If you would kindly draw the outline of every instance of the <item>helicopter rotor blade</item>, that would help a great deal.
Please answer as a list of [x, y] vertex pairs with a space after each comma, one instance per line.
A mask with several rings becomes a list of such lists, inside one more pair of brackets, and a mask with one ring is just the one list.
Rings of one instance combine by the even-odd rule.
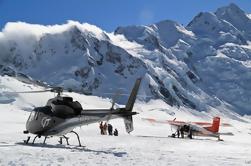
[[112, 105], [111, 109], [114, 109], [114, 106], [116, 101], [114, 100], [118, 99], [121, 93], [121, 91], [119, 90], [115, 93], [114, 94], [112, 98]]
[[13, 92], [14, 93], [38, 93], [47, 92], [51, 92], [51, 90], [40, 90], [36, 91], [25, 91]]
[[[97, 96], [104, 95], [114, 95], [114, 93], [109, 93], [103, 92], [105, 93], [91, 93], [91, 95], [99, 95]], [[155, 97], [152, 95], [143, 95], [139, 94], [136, 96], [141, 97], [148, 98]], [[120, 93], [119, 96], [130, 96], [130, 94], [122, 93]]]
[[64, 89], [61, 87], [52, 87], [42, 90], [37, 90], [31, 91], [33, 90], [29, 91], [18, 91], [14, 92], [16, 91], [10, 92], [4, 92], [7, 94], [24, 94], [33, 93], [37, 93], [52, 92], [56, 93], [69, 92], [73, 92], [73, 90], [71, 89]]
[[111, 117], [112, 113], [112, 112], [114, 109], [114, 108], [116, 101], [114, 100], [118, 99], [121, 93], [121, 91], [119, 90], [115, 93], [114, 94], [112, 98], [112, 105], [110, 109], [110, 112], [107, 117], [106, 122], [108, 123]]

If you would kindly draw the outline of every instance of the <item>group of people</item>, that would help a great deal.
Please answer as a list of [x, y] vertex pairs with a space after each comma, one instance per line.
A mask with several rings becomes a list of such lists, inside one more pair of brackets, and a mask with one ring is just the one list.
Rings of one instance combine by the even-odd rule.
[[107, 124], [106, 121], [103, 125], [103, 122], [100, 122], [99, 126], [101, 135], [107, 135], [107, 130], [108, 132], [108, 134], [111, 135], [118, 136], [118, 130], [115, 128], [114, 132], [113, 130], [113, 126], [111, 124]]
[[184, 133], [187, 133], [188, 138], [192, 139], [192, 133], [193, 135], [192, 130], [189, 125], [184, 125], [179, 127], [178, 127], [177, 131], [171, 136], [175, 137], [177, 134], [178, 139], [181, 135], [181, 138], [184, 138]]

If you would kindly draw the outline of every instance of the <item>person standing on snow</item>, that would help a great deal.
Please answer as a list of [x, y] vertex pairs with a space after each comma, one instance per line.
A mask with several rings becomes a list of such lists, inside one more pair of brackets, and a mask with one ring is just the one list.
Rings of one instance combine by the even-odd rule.
[[104, 135], [104, 128], [103, 121], [102, 123], [101, 121], [99, 126], [101, 135]]
[[184, 130], [185, 126], [184, 128], [185, 124], [184, 126], [181, 126], [180, 129], [181, 138], [184, 138]]
[[177, 132], [177, 138], [181, 137], [180, 136], [180, 127], [178, 127]]
[[108, 133], [109, 135], [113, 135], [113, 128], [111, 124], [108, 124]]
[[107, 123], [105, 121], [105, 124], [103, 126], [104, 135], [107, 135]]

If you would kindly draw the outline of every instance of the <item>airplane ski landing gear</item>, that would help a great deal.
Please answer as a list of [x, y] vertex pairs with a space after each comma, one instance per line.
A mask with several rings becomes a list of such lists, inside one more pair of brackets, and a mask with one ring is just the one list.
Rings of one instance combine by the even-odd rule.
[[80, 148], [81, 147], [81, 143], [79, 137], [79, 135], [74, 131], [70, 131], [76, 135], [79, 143]]
[[218, 136], [218, 141], [225, 141], [219, 137], [221, 136]]

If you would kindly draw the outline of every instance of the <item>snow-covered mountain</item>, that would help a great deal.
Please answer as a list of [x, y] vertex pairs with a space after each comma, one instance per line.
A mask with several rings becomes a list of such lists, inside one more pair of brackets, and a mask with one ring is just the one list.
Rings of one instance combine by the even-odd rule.
[[[185, 27], [177, 22], [166, 20], [150, 25], [119, 27], [112, 33], [108, 33], [93, 25], [71, 21], [66, 24], [49, 26], [37, 25], [20, 22], [6, 24], [5, 28], [0, 33], [0, 71], [2, 75], [16, 76], [23, 81], [42, 84], [59, 85], [79, 91], [91, 93], [101, 96], [106, 96], [120, 88], [121, 93], [129, 93], [135, 79], [139, 77], [144, 77], [139, 98], [145, 100], [160, 98], [171, 106], [184, 107], [200, 111], [212, 112], [217, 111], [232, 116], [238, 114], [250, 114], [251, 100], [251, 88], [250, 84], [251, 78], [251, 21], [250, 16], [233, 3], [228, 6], [220, 8], [214, 13], [210, 12], [200, 13]], [[126, 101], [122, 97], [121, 102]]]
[[[150, 118], [164, 120], [177, 118], [179, 120], [210, 122], [212, 121], [212, 115], [183, 107], [179, 109], [172, 107], [161, 100], [152, 100], [149, 102], [136, 102], [133, 110], [140, 114], [133, 117], [135, 131], [129, 134], [125, 130], [123, 119], [114, 119], [109, 121], [119, 132], [119, 137], [104, 135], [100, 135], [99, 124], [97, 123], [77, 127], [73, 130], [79, 134], [83, 147], [78, 147], [78, 141], [76, 136], [70, 133], [66, 135], [69, 139], [70, 146], [64, 140], [62, 145], [58, 143], [59, 137], [50, 137], [46, 140], [46, 144], [43, 144], [44, 137], [37, 138], [35, 144], [24, 145], [23, 142], [29, 136], [33, 139], [35, 135], [31, 134], [27, 135], [22, 132], [25, 128], [25, 124], [30, 114], [29, 110], [33, 109], [33, 106], [43, 106], [49, 98], [54, 97], [54, 94], [49, 92], [41, 93], [26, 93], [20, 94], [7, 92], [19, 91], [21, 89], [26, 91], [31, 90], [43, 90], [43, 87], [27, 84], [8, 76], [0, 76], [0, 124], [1, 128], [0, 133], [0, 165], [35, 165], [88, 165], [92, 166], [99, 165], [106, 166], [115, 165], [119, 166], [130, 165], [156, 165], [160, 166], [173, 165], [230, 165], [234, 166], [245, 165], [250, 165], [251, 145], [250, 139], [251, 137], [250, 120], [247, 115], [237, 120], [220, 113], [216, 115], [221, 117], [221, 122], [231, 124], [231, 127], [220, 126], [220, 133], [232, 133], [235, 135], [222, 135], [221, 137], [225, 141], [219, 141], [215, 138], [199, 137], [195, 136], [192, 140], [187, 138], [183, 139], [175, 139], [167, 136], [176, 131], [166, 123], [155, 123], [144, 120], [141, 118]], [[85, 109], [92, 108], [110, 108], [110, 99], [73, 93], [67, 93], [64, 95], [70, 95], [76, 100], [80, 102]]]

